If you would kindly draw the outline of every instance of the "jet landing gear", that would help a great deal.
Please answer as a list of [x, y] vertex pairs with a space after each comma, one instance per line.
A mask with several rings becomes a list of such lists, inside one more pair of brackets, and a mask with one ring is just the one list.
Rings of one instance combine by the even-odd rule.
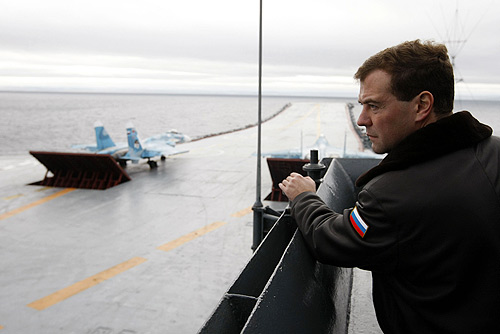
[[[158, 165], [157, 161], [152, 160], [148, 160], [147, 162], [150, 167], [150, 169], [154, 169], [158, 167]], [[165, 161], [166, 159], [167, 158], [163, 155], [162, 154], [160, 158], [162, 160], [160, 161]]]
[[[154, 169], [158, 167], [158, 163], [157, 161], [148, 159], [147, 164], [149, 165], [150, 169]], [[122, 168], [128, 167], [127, 166], [127, 160], [123, 159], [118, 159], [117, 161]], [[162, 162], [163, 161], [166, 159], [163, 155], [161, 158]], [[135, 162], [132, 163], [137, 163], [137, 161]]]

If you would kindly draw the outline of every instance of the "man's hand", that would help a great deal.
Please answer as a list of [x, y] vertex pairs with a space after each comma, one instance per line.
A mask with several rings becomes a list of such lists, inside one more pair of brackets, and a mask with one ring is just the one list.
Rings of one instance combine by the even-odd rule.
[[304, 192], [310, 191], [315, 193], [316, 189], [316, 185], [314, 180], [308, 176], [304, 177], [300, 174], [294, 172], [279, 184], [280, 189], [283, 191], [290, 201], [294, 201], [295, 197]]

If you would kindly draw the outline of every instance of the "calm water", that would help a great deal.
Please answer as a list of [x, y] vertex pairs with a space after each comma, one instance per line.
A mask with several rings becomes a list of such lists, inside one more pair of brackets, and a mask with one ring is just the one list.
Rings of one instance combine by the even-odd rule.
[[[72, 144], [95, 144], [95, 139], [93, 127], [97, 120], [102, 122], [115, 142], [126, 142], [125, 126], [130, 121], [134, 124], [142, 139], [174, 128], [194, 138], [239, 128], [257, 122], [257, 97], [239, 96], [156, 95], [100, 94], [5, 93], [0, 93], [0, 140], [4, 143], [0, 148], [0, 155], [10, 155], [27, 154], [29, 150], [68, 150]], [[500, 135], [500, 119], [497, 108], [497, 102], [477, 101], [456, 102], [456, 109], [469, 109], [481, 121], [491, 125]], [[295, 97], [262, 97], [263, 118], [273, 115], [287, 104], [301, 101], [316, 102], [353, 102], [356, 106], [356, 99], [301, 98]]]

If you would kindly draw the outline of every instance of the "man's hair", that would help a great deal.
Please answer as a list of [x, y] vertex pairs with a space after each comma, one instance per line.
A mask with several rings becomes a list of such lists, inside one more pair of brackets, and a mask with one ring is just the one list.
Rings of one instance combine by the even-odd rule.
[[391, 75], [391, 87], [392, 93], [399, 101], [409, 101], [423, 91], [428, 91], [434, 96], [434, 111], [438, 114], [443, 114], [451, 112], [453, 108], [454, 94], [454, 79], [453, 68], [449, 58], [446, 46], [442, 44], [437, 44], [431, 41], [421, 42], [419, 39], [414, 41], [408, 41], [381, 51], [366, 60], [353, 77], [356, 79], [362, 81], [374, 70], [382, 70]]

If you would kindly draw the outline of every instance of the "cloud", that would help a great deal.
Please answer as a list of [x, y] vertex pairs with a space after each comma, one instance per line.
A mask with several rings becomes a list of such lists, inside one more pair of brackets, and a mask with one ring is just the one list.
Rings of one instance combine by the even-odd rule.
[[[251, 0], [234, 1], [224, 0], [188, 0], [177, 2], [154, 0], [63, 1], [59, 0], [37, 1], [20, 0], [4, 4], [0, 16], [0, 89], [31, 90], [160, 92], [221, 93], [256, 94], [257, 88], [259, 2]], [[339, 2], [327, 0], [301, 1], [263, 0], [263, 91], [271, 94], [316, 95], [335, 95], [350, 94], [358, 88], [351, 78], [358, 66], [369, 56], [386, 47], [415, 38], [442, 40], [451, 24], [457, 2], [453, 0], [441, 1], [439, 7], [431, 0], [415, 3], [406, 3], [394, 0], [374, 1], [363, 0]], [[484, 94], [495, 90], [500, 79], [500, 68], [496, 61], [500, 48], [496, 32], [500, 6], [492, 1], [478, 0], [471, 4], [459, 4], [466, 14], [465, 35], [468, 40], [456, 59], [458, 75]]]

